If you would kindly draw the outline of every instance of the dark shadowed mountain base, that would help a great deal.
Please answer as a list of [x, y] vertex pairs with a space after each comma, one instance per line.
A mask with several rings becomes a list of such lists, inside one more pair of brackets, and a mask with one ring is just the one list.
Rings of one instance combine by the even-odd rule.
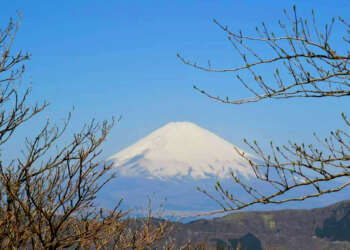
[[220, 239], [213, 239], [210, 241], [214, 242], [217, 249], [231, 249], [250, 250], [263, 250], [260, 240], [252, 234], [250, 233], [249, 233], [240, 238], [234, 239], [229, 239], [228, 242]]

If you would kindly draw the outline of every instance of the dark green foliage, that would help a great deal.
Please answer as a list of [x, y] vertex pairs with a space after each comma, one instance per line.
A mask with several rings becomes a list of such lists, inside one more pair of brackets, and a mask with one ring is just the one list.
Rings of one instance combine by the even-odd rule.
[[263, 249], [261, 243], [259, 239], [252, 234], [250, 233], [249, 233], [238, 239], [233, 239], [229, 240], [230, 243], [232, 247], [232, 249], [238, 249], [240, 247], [239, 249], [243, 250], [261, 250]]
[[260, 241], [257, 237], [250, 233], [247, 233], [247, 234], [239, 238], [233, 239], [228, 240], [229, 244], [224, 240], [219, 238], [211, 239], [212, 242], [215, 242], [215, 245], [216, 249], [221, 250], [229, 250], [234, 249], [234, 250], [238, 249], [243, 250], [261, 250], [263, 249]]
[[339, 220], [337, 218], [335, 214], [325, 220], [322, 228], [317, 228], [315, 234], [316, 232], [316, 236], [323, 238], [327, 238], [333, 241], [350, 241], [350, 210], [346, 215]]
[[225, 250], [230, 249], [228, 244], [224, 241], [220, 239], [212, 239], [211, 241], [217, 242], [216, 243], [216, 248], [219, 250]]

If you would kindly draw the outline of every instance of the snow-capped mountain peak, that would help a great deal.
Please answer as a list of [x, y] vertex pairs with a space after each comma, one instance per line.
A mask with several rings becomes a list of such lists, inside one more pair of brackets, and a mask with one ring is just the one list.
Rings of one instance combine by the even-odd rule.
[[202, 179], [211, 177], [224, 178], [231, 178], [230, 172], [235, 172], [248, 178], [253, 173], [245, 160], [240, 157], [236, 152], [233, 145], [209, 131], [189, 122], [172, 122], [154, 131], [150, 134], [129, 147], [110, 157], [109, 160], [113, 161], [119, 175], [126, 176], [133, 176], [163, 179], [189, 177], [195, 179]]

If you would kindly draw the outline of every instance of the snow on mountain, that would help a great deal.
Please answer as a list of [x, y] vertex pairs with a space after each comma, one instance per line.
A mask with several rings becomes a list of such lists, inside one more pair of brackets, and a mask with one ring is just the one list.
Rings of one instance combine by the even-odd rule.
[[172, 122], [158, 129], [129, 147], [110, 157], [109, 160], [112, 160], [118, 175], [132, 177], [140, 177], [164, 179], [188, 177], [194, 179], [204, 179], [212, 177], [221, 178], [231, 178], [230, 172], [234, 172], [248, 178], [253, 174], [251, 169], [245, 160], [240, 157], [234, 149], [233, 145], [209, 131], [189, 122]]

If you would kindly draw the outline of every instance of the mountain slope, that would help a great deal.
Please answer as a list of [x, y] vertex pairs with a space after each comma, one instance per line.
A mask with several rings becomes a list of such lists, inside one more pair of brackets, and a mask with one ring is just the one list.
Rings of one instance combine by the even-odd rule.
[[229, 178], [232, 171], [245, 177], [249, 177], [253, 174], [246, 161], [239, 156], [235, 150], [233, 145], [209, 131], [189, 122], [172, 122], [156, 130], [144, 138], [127, 148], [109, 158], [113, 162], [118, 174], [122, 176], [156, 178], [163, 179], [188, 177], [194, 179], [204, 179], [213, 177], [222, 178]]

